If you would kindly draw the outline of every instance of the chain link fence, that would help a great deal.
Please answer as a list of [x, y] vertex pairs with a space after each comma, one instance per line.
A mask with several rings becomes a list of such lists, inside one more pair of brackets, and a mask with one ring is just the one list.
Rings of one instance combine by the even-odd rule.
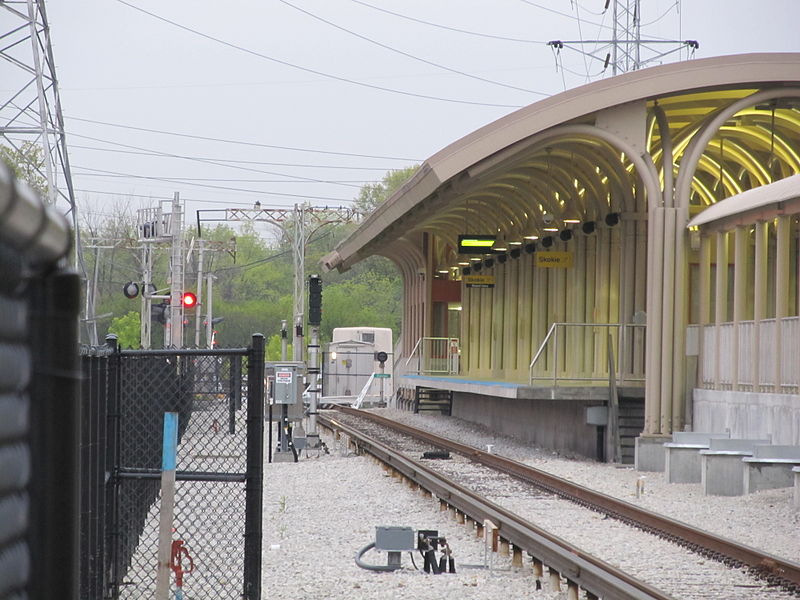
[[[235, 350], [111, 351], [84, 358], [84, 369], [92, 387], [106, 399], [95, 399], [85, 392], [84, 400], [106, 427], [97, 426], [97, 435], [105, 437], [107, 452], [84, 450], [84, 464], [89, 467], [83, 479], [95, 492], [84, 495], [86, 513], [99, 515], [83, 523], [86, 544], [82, 559], [86, 598], [153, 599], [156, 586], [161, 498], [162, 437], [164, 412], [178, 413], [178, 438], [175, 498], [172, 540], [182, 542], [172, 561], [170, 579], [174, 590], [180, 572], [185, 599], [260, 599], [261, 521], [261, 489], [263, 454], [263, 337], [254, 335], [254, 347]], [[103, 483], [96, 475], [104, 461], [111, 476]]]

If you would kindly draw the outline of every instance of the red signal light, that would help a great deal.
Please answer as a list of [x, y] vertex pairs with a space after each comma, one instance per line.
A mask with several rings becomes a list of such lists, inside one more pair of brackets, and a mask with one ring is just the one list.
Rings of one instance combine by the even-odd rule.
[[194, 308], [197, 304], [197, 298], [195, 294], [190, 292], [184, 292], [182, 296], [182, 304], [184, 308]]

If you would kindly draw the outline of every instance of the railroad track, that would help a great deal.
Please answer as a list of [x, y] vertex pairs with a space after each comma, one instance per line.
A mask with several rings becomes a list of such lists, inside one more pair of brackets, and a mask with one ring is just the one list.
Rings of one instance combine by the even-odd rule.
[[[331, 430], [345, 433], [361, 452], [369, 453], [437, 497], [442, 502], [479, 524], [489, 521], [496, 526], [500, 539], [514, 545], [515, 552], [524, 550], [534, 558], [534, 570], [542, 575], [544, 566], [548, 566], [550, 578], [562, 576], [568, 581], [568, 593], [570, 598], [578, 598], [578, 589], [583, 589], [589, 599], [604, 597], [625, 600], [673, 600], [673, 597], [639, 580], [524, 520], [515, 514], [446, 478], [435, 471], [331, 416], [319, 414], [317, 423]], [[360, 411], [355, 411], [360, 416], [364, 416]]]
[[[732, 567], [746, 568], [755, 576], [774, 586], [796, 594], [800, 593], [800, 565], [694, 528], [688, 525], [642, 509], [623, 501], [594, 491], [510, 459], [487, 453], [470, 446], [366, 412], [343, 407], [341, 412], [366, 419], [435, 447], [462, 455], [474, 462], [528, 483], [551, 493], [660, 537]], [[426, 467], [401, 464], [401, 457], [377, 456], [415, 482], [415, 475]], [[525, 545], [526, 540], [520, 539], [516, 542], [501, 531], [501, 535], [533, 556], [538, 555]], [[343, 430], [344, 424], [325, 417], [326, 426]], [[359, 442], [360, 447], [373, 454], [371, 441]], [[357, 441], [359, 433], [352, 428], [347, 434]], [[446, 495], [443, 500], [455, 505]], [[562, 565], [561, 569], [569, 580], [567, 573]], [[437, 491], [430, 490], [441, 498]]]

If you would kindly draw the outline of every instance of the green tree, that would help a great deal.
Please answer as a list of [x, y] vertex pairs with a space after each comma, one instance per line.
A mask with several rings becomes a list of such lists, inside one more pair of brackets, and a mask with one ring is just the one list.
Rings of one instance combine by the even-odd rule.
[[11, 148], [0, 144], [0, 158], [8, 164], [17, 179], [24, 181], [43, 197], [47, 195], [48, 188], [46, 179], [41, 174], [44, 163], [44, 152], [42, 147], [30, 141], [26, 141], [18, 148]]
[[121, 348], [140, 348], [140, 313], [132, 311], [123, 316], [112, 319], [108, 331], [118, 336], [118, 343]]
[[387, 199], [407, 181], [415, 174], [419, 167], [418, 165], [413, 165], [403, 169], [393, 170], [386, 173], [381, 182], [362, 186], [358, 196], [355, 200], [356, 207], [366, 214], [370, 213]]

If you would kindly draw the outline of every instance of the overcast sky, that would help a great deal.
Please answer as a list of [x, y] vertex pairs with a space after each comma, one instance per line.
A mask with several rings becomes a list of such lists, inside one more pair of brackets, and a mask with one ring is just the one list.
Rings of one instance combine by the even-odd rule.
[[[611, 11], [603, 15], [604, 0], [229, 0], [64, 0], [47, 4], [77, 200], [85, 212], [111, 213], [113, 205], [130, 201], [147, 205], [180, 191], [193, 221], [195, 209], [252, 206], [257, 199], [265, 206], [288, 206], [307, 201], [319, 206], [350, 203], [364, 182], [379, 180], [386, 171], [419, 162], [460, 137], [520, 107], [602, 76], [602, 64], [565, 48], [558, 59], [546, 41], [610, 38]], [[697, 58], [760, 51], [800, 51], [797, 30], [798, 0], [642, 0], [642, 38], [698, 40]]]

